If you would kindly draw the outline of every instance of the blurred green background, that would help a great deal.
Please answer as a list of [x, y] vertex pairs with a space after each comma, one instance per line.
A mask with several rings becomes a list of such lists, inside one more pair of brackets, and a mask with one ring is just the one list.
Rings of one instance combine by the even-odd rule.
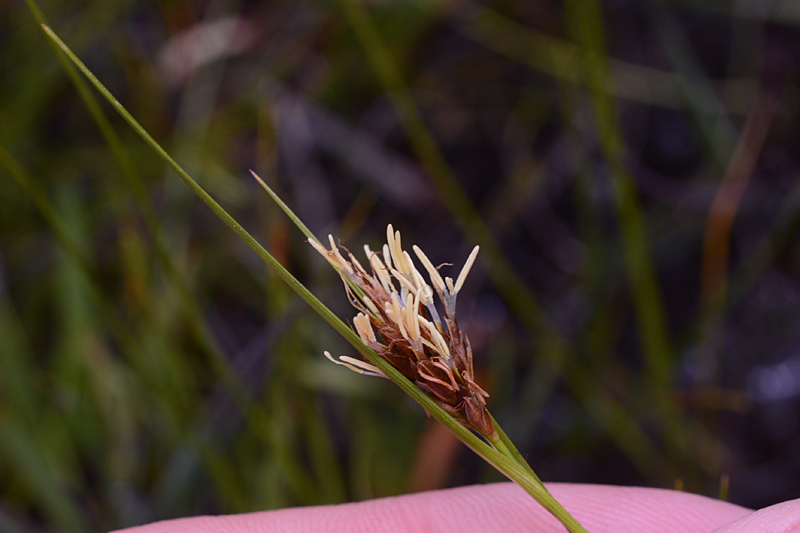
[[[799, 111], [800, 3], [789, 1], [418, 1], [49, 1], [39, 4], [51, 25], [155, 138], [283, 263], [344, 318], [353, 316], [338, 279], [249, 177], [248, 168], [262, 175], [321, 238], [331, 232], [353, 251], [381, 244], [387, 222], [401, 230], [407, 249], [415, 242], [453, 277], [475, 243], [483, 250], [459, 300], [460, 325], [471, 337], [480, 384], [491, 393], [490, 409], [543, 480], [676, 487], [754, 507], [800, 497], [800, 134]], [[0, 531], [101, 531], [171, 517], [351, 501], [448, 486], [500, 480], [500, 476], [433, 423], [389, 382], [358, 376], [324, 361], [322, 351], [353, 352], [232, 234], [93, 91], [81, 92], [66, 73], [24, 1], [0, 1]]]

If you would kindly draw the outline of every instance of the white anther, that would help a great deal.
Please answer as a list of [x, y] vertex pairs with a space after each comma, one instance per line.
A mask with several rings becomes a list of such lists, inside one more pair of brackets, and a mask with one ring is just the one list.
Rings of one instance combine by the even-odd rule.
[[419, 320], [420, 324], [428, 330], [436, 351], [438, 351], [442, 357], [449, 360], [450, 356], [449, 349], [443, 337], [434, 324], [420, 316]]
[[389, 293], [396, 292], [386, 268], [376, 253], [372, 253], [370, 257], [370, 264], [385, 290]]
[[309, 239], [309, 242], [315, 250], [325, 257], [325, 258], [332, 266], [338, 270], [343, 270], [348, 273], [352, 273], [352, 268], [346, 260], [337, 251], [325, 249], [319, 242], [314, 239]]
[[388, 268], [392, 268], [391, 256], [391, 252], [390, 248], [388, 244], [384, 244], [382, 248], [384, 258]]
[[428, 258], [418, 246], [414, 245], [413, 249], [423, 265], [428, 272], [433, 286], [440, 293], [444, 291], [445, 287], [444, 281], [438, 271], [433, 265]]
[[379, 377], [386, 377], [377, 367], [369, 363], [347, 356], [340, 356], [340, 360], [334, 359], [328, 351], [324, 351], [325, 357], [335, 364], [344, 366], [355, 372], [365, 375], [369, 375]]
[[453, 293], [457, 293], [461, 288], [476, 258], [479, 251], [479, 246], [475, 246], [467, 260], [459, 275], [457, 279]]
[[420, 337], [419, 314], [419, 290], [416, 296], [415, 295], [408, 306], [407, 306], [406, 321], [411, 339], [415, 341]]
[[332, 235], [329, 234], [329, 240], [331, 247], [330, 252], [334, 255], [336, 259], [340, 264], [340, 268], [348, 273], [353, 273], [352, 266], [344, 258], [339, 251], [334, 239]]
[[353, 320], [356, 330], [364, 344], [376, 343], [377, 340], [369, 318], [365, 313], [358, 313]]

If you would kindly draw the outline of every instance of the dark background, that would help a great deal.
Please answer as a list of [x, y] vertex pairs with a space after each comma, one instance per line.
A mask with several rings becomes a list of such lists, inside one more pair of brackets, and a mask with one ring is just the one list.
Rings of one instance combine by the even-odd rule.
[[[331, 232], [353, 252], [381, 245], [388, 222], [401, 231], [406, 249], [416, 243], [454, 278], [475, 243], [483, 249], [458, 301], [460, 325], [471, 337], [480, 384], [492, 394], [488, 406], [543, 480], [680, 488], [756, 508], [800, 496], [800, 148], [799, 99], [800, 7], [792, 1], [389, 1], [53, 1], [40, 3], [51, 26], [166, 150], [281, 261], [344, 319], [353, 317], [339, 280], [248, 174], [250, 168], [262, 175], [321, 239]], [[322, 351], [353, 355], [353, 350], [262, 264], [104, 102], [94, 111], [71, 83], [25, 2], [0, 1], [0, 531], [99, 531], [171, 517], [340, 502], [502, 479], [386, 381], [358, 376], [323, 360]]]

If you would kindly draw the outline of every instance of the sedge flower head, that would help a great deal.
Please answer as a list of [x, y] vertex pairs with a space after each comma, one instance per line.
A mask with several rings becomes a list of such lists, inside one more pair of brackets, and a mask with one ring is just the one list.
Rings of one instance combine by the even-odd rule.
[[[456, 280], [442, 276], [420, 248], [412, 246], [414, 253], [428, 275], [430, 285], [417, 268], [410, 254], [402, 249], [400, 233], [389, 224], [387, 231], [387, 243], [377, 252], [365, 246], [366, 268], [350, 253], [343, 255], [333, 237], [329, 236], [330, 250], [314, 240], [308, 241], [340, 274], [351, 302], [358, 311], [353, 320], [354, 327], [362, 341], [452, 415], [487, 438], [496, 432], [486, 407], [487, 393], [475, 383], [471, 348], [468, 338], [456, 323], [456, 299], [475, 260], [479, 247], [474, 248]], [[326, 352], [326, 357], [357, 372], [372, 375], [383, 375], [378, 368], [365, 361], [346, 356], [335, 359]], [[440, 316], [433, 294], [438, 295], [444, 312]]]

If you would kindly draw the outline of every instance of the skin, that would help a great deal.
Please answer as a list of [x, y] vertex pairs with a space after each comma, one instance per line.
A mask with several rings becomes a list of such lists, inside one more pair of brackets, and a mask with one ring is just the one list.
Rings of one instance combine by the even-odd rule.
[[[442, 490], [340, 505], [288, 509], [218, 517], [203, 516], [166, 521], [124, 530], [128, 533], [347, 533], [443, 532], [564, 533], [563, 527], [519, 488], [509, 482]], [[800, 500], [794, 500], [756, 511], [706, 497], [670, 490], [627, 487], [552, 483], [547, 485], [551, 492], [590, 533], [674, 533], [793, 533], [800, 532]]]

